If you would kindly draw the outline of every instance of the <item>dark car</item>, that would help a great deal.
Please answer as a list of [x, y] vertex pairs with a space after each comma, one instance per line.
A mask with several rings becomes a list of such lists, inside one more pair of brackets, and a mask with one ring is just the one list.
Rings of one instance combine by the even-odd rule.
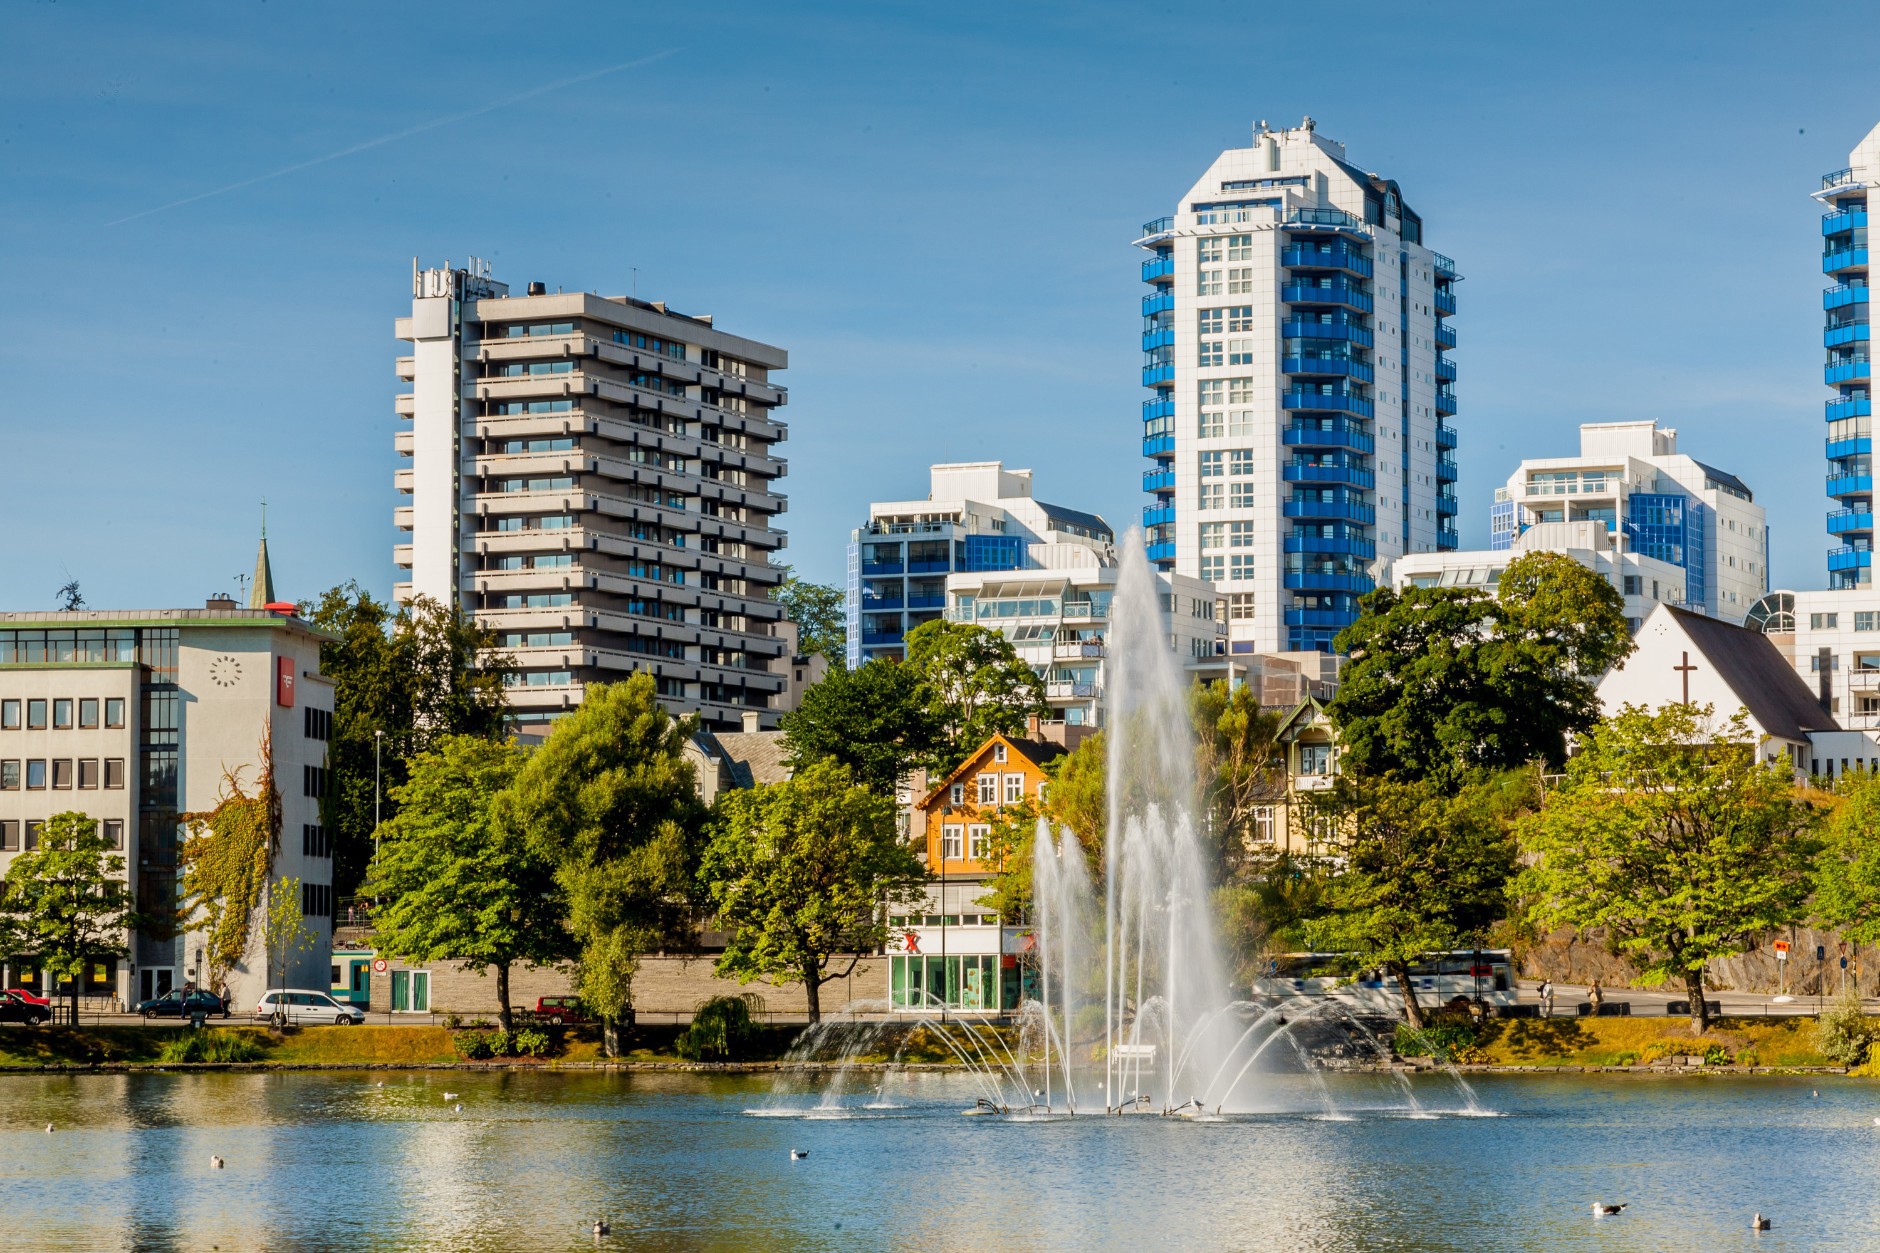
[[49, 1007], [25, 1000], [10, 992], [0, 993], [0, 1022], [18, 1022], [30, 1026], [36, 1026], [44, 1023], [50, 1019]]
[[578, 998], [571, 996], [549, 996], [539, 998], [534, 1014], [537, 1019], [552, 1025], [589, 1023], [590, 1018]]
[[213, 993], [205, 991], [193, 991], [186, 994], [177, 989], [139, 1003], [132, 1010], [146, 1019], [168, 1017], [186, 1018], [199, 1014], [226, 1018], [230, 1016], [228, 1008], [220, 998]]

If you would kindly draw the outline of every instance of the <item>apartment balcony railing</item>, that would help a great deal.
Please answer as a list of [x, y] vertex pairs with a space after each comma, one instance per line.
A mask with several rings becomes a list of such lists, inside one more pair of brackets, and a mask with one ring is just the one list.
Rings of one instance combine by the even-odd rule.
[[1453, 316], [1457, 310], [1455, 293], [1438, 288], [1434, 294], [1434, 306], [1438, 316]]
[[1868, 265], [1868, 248], [1858, 247], [1843, 248], [1824, 253], [1822, 263], [1823, 274], [1835, 274], [1849, 269], [1864, 268]]
[[1345, 412], [1366, 418], [1374, 417], [1374, 406], [1371, 400], [1350, 393], [1341, 389], [1332, 391], [1297, 389], [1282, 394], [1282, 407], [1289, 411]]
[[1313, 354], [1298, 354], [1282, 357], [1282, 371], [1289, 375], [1327, 377], [1346, 377], [1365, 385], [1374, 381], [1374, 370], [1370, 364], [1345, 355]]
[[1358, 613], [1351, 611], [1312, 609], [1286, 609], [1284, 613], [1285, 625], [1289, 627], [1334, 629], [1339, 631], [1357, 621]]
[[1350, 228], [1363, 232], [1365, 226], [1360, 219], [1345, 211], [1330, 207], [1324, 208], [1298, 208], [1287, 214], [1286, 226], [1322, 226]]
[[1863, 229], [1868, 225], [1866, 208], [1831, 211], [1822, 216], [1821, 234], [1825, 237], [1836, 235], [1855, 229]]
[[1824, 382], [1831, 386], [1870, 378], [1870, 364], [1868, 356], [1864, 351], [1838, 357], [1824, 366]]
[[1869, 510], [1844, 509], [1832, 512], [1827, 515], [1827, 531], [1831, 534], [1842, 534], [1852, 532], [1872, 532], [1874, 525], [1874, 514]]
[[1175, 403], [1172, 398], [1154, 398], [1142, 402], [1142, 417], [1145, 422], [1160, 419], [1172, 419], [1175, 411]]
[[1336, 464], [1295, 462], [1287, 464], [1283, 469], [1283, 480], [1290, 483], [1307, 483], [1351, 486], [1369, 490], [1375, 486], [1375, 475], [1371, 470]]
[[911, 610], [929, 610], [945, 608], [946, 598], [943, 594], [911, 595], [907, 598], [907, 607]]
[[1823, 310], [1832, 310], [1850, 305], [1869, 303], [1869, 288], [1865, 282], [1839, 283], [1823, 292]]
[[1826, 402], [1826, 418], [1830, 421], [1840, 420], [1854, 417], [1871, 415], [1871, 401], [1868, 395], [1859, 393], [1840, 397]]
[[1439, 423], [1436, 430], [1436, 442], [1439, 450], [1452, 450], [1457, 447], [1458, 439], [1458, 434], [1455, 428]]
[[1045, 696], [1048, 701], [1091, 700], [1100, 698], [1101, 688], [1097, 685], [1088, 683], [1053, 682], [1045, 684]]
[[1824, 347], [1831, 348], [1855, 342], [1865, 342], [1869, 340], [1869, 323], [1863, 320], [1834, 325], [1824, 329], [1823, 336]]
[[867, 647], [891, 646], [903, 644], [904, 640], [904, 634], [898, 631], [891, 632], [865, 631], [862, 634], [862, 644]]
[[1828, 554], [1828, 569], [1832, 572], [1871, 567], [1873, 554], [1871, 549], [1845, 546], [1840, 548], [1830, 550]]
[[1452, 483], [1458, 479], [1458, 468], [1456, 459], [1451, 456], [1444, 455], [1439, 452], [1436, 462], [1436, 477], [1439, 483], [1447, 482]]
[[1145, 457], [1156, 457], [1172, 455], [1176, 446], [1173, 434], [1160, 434], [1144, 438], [1142, 445], [1142, 452]]
[[1457, 334], [1454, 327], [1446, 323], [1439, 323], [1435, 332], [1435, 338], [1438, 345], [1447, 350], [1454, 350], [1457, 345]]
[[1373, 308], [1373, 296], [1348, 282], [1337, 281], [1328, 283], [1287, 282], [1281, 286], [1281, 301], [1295, 305], [1340, 306], [1369, 314]]
[[1821, 186], [1824, 190], [1844, 184], [1850, 184], [1856, 182], [1852, 168], [1847, 168], [1832, 172], [1823, 176]]
[[1289, 519], [1328, 520], [1342, 520], [1370, 526], [1375, 524], [1376, 511], [1374, 506], [1360, 501], [1323, 501], [1307, 499], [1288, 499], [1283, 504], [1282, 510], [1283, 516]]
[[1366, 278], [1373, 275], [1373, 261], [1359, 250], [1341, 242], [1332, 245], [1293, 244], [1281, 249], [1280, 265], [1290, 268], [1341, 270]]
[[1052, 657], [1054, 661], [1071, 660], [1090, 660], [1101, 659], [1105, 656], [1104, 644], [1100, 641], [1081, 641], [1065, 642], [1061, 641], [1053, 644]]
[[1282, 442], [1288, 446], [1314, 448], [1341, 448], [1368, 455], [1375, 451], [1374, 436], [1358, 425], [1339, 418], [1327, 421], [1302, 423], [1282, 428]]
[[1283, 552], [1290, 554], [1310, 554], [1348, 556], [1368, 561], [1375, 557], [1375, 542], [1369, 539], [1350, 537], [1342, 538], [1290, 535], [1283, 539]]
[[1171, 385], [1174, 380], [1174, 367], [1172, 363], [1165, 363], [1145, 366], [1142, 371], [1142, 385], [1146, 387], [1157, 387]]
[[1174, 229], [1174, 216], [1166, 215], [1157, 219], [1144, 223], [1142, 229], [1142, 239], [1148, 239], [1152, 237], [1169, 233]]
[[1174, 262], [1171, 256], [1157, 256], [1144, 261], [1141, 266], [1141, 281], [1155, 283], [1172, 282], [1174, 273]]
[[1457, 368], [1454, 362], [1443, 356], [1439, 355], [1436, 364], [1436, 377], [1440, 380], [1454, 382], [1457, 377]]
[[1445, 386], [1439, 385], [1435, 395], [1435, 408], [1438, 414], [1444, 416], [1454, 416], [1457, 412], [1457, 401], [1454, 392]]
[[1850, 496], [1871, 494], [1874, 480], [1871, 472], [1827, 476], [1825, 495], [1837, 498]]
[[865, 577], [884, 575], [897, 575], [905, 572], [905, 566], [902, 561], [882, 562], [870, 562], [864, 561], [861, 566], [861, 574]]
[[1158, 541], [1149, 543], [1146, 547], [1146, 557], [1151, 563], [1171, 562], [1175, 559], [1176, 553], [1175, 544], [1171, 541]]
[[1149, 317], [1174, 310], [1174, 297], [1172, 289], [1159, 289], [1143, 297], [1141, 302], [1142, 316]]
[[1142, 482], [1144, 492], [1155, 493], [1172, 491], [1175, 485], [1175, 474], [1174, 469], [1160, 467], [1144, 472]]
[[1368, 575], [1289, 570], [1283, 574], [1283, 585], [1287, 590], [1304, 591], [1345, 592], [1359, 594], [1366, 593], [1374, 589], [1374, 582]]
[[1338, 314], [1330, 320], [1307, 318], [1289, 318], [1282, 322], [1281, 333], [1283, 338], [1292, 339], [1310, 338], [1323, 339], [1342, 339], [1359, 346], [1371, 347], [1374, 343], [1372, 330], [1350, 315]]
[[1172, 349], [1175, 343], [1175, 333], [1172, 327], [1160, 327], [1142, 332], [1141, 347], [1144, 352], [1151, 352], [1161, 349]]
[[1829, 460], [1839, 460], [1846, 457], [1871, 453], [1872, 449], [1872, 440], [1867, 435], [1847, 438], [1829, 439], [1825, 442], [1825, 457]]
[[1160, 503], [1145, 506], [1142, 511], [1142, 523], [1145, 528], [1173, 523], [1175, 519], [1175, 506], [1171, 503]]
[[1431, 256], [1436, 272], [1447, 277], [1453, 281], [1460, 278], [1454, 261], [1443, 254], [1432, 251]]

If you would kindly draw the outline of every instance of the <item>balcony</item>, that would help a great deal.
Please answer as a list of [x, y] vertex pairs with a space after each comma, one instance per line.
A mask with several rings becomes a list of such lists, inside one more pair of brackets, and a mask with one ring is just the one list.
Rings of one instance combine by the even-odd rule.
[[1358, 594], [1367, 593], [1374, 589], [1374, 582], [1369, 576], [1361, 574], [1329, 573], [1289, 570], [1283, 574], [1283, 585], [1287, 590], [1343, 592]]
[[1314, 628], [1341, 630], [1355, 622], [1359, 615], [1354, 611], [1311, 609], [1289, 609], [1284, 612], [1285, 625], [1289, 627]]
[[1148, 493], [1156, 493], [1172, 491], [1175, 485], [1175, 473], [1173, 469], [1159, 467], [1145, 472], [1142, 479], [1143, 490]]
[[1849, 382], [1867, 380], [1870, 376], [1870, 364], [1865, 351], [1838, 358], [1824, 366], [1824, 382], [1831, 386]]
[[1456, 381], [1457, 376], [1457, 368], [1454, 362], [1443, 356], [1439, 355], [1436, 362], [1436, 377], [1440, 380], [1450, 382]]
[[1855, 184], [1854, 171], [1850, 168], [1845, 168], [1822, 176], [1821, 188], [1825, 190], [1845, 184]]
[[1353, 284], [1342, 281], [1327, 283], [1288, 282], [1281, 286], [1281, 300], [1289, 304], [1321, 306], [1340, 306], [1365, 313], [1372, 312], [1373, 302], [1371, 294], [1363, 291]]
[[1145, 422], [1161, 419], [1173, 419], [1175, 408], [1173, 399], [1158, 398], [1144, 401], [1142, 405], [1142, 417]]
[[1053, 644], [1052, 655], [1053, 661], [1072, 660], [1101, 660], [1104, 655], [1104, 644], [1100, 641], [1061, 641]]
[[1374, 453], [1375, 442], [1371, 434], [1358, 425], [1341, 418], [1327, 421], [1302, 423], [1286, 427], [1282, 432], [1283, 443], [1288, 446], [1314, 448], [1341, 448], [1367, 455]]
[[1355, 501], [1325, 501], [1289, 499], [1283, 503], [1283, 516], [1289, 519], [1328, 520], [1342, 520], [1367, 525], [1375, 525], [1375, 509], [1372, 505]]
[[1853, 532], [1872, 532], [1874, 523], [1874, 514], [1869, 510], [1845, 509], [1832, 512], [1827, 515], [1827, 533], [1838, 535]]
[[866, 577], [885, 575], [898, 575], [905, 572], [904, 563], [898, 560], [889, 562], [870, 562], [864, 561], [861, 566], [861, 576]]
[[1173, 562], [1176, 556], [1175, 545], [1172, 541], [1149, 543], [1146, 548], [1147, 559], [1152, 563], [1162, 563]]
[[1172, 363], [1145, 366], [1142, 371], [1142, 385], [1146, 387], [1172, 386], [1174, 379], [1174, 367]]
[[1870, 396], [1863, 394], [1853, 394], [1826, 402], [1826, 419], [1832, 421], [1861, 416], [1871, 416]]
[[1356, 249], [1342, 242], [1334, 244], [1291, 244], [1281, 250], [1280, 265], [1291, 268], [1308, 269], [1341, 270], [1367, 279], [1373, 275], [1373, 261]]
[[1438, 317], [1453, 316], [1456, 312], [1456, 297], [1452, 290], [1437, 289], [1434, 294], [1434, 306]]
[[1445, 323], [1439, 323], [1435, 331], [1435, 338], [1438, 345], [1446, 350], [1454, 350], [1457, 345], [1457, 335], [1454, 327]]
[[907, 609], [916, 611], [944, 609], [946, 605], [945, 594], [919, 594], [909, 596], [907, 600]]
[[1281, 336], [1290, 339], [1309, 338], [1346, 340], [1353, 344], [1367, 348], [1373, 346], [1373, 334], [1370, 328], [1344, 314], [1339, 314], [1329, 321], [1306, 318], [1293, 318], [1282, 321]]
[[1868, 250], [1864, 247], [1847, 247], [1824, 253], [1822, 263], [1823, 274], [1834, 274], [1851, 269], [1867, 267], [1868, 262]]
[[1823, 333], [1824, 347], [1831, 348], [1852, 343], [1869, 341], [1869, 324], [1865, 321], [1856, 321], [1826, 328]]
[[1825, 494], [1831, 497], [1840, 498], [1857, 495], [1871, 495], [1873, 488], [1873, 478], [1870, 472], [1834, 475], [1827, 476]]
[[1456, 281], [1461, 277], [1458, 273], [1454, 261], [1443, 254], [1432, 251], [1431, 257], [1436, 273], [1447, 278], [1452, 281]]
[[1158, 457], [1172, 455], [1175, 445], [1174, 435], [1170, 434], [1160, 434], [1144, 438], [1142, 445], [1142, 449], [1144, 457]]
[[1360, 383], [1369, 384], [1374, 380], [1374, 370], [1370, 364], [1350, 357], [1321, 354], [1286, 355], [1282, 360], [1282, 371], [1289, 375], [1350, 378]]
[[1869, 293], [1868, 284], [1862, 283], [1845, 283], [1826, 289], [1823, 294], [1823, 310], [1831, 310], [1855, 304], [1868, 303]]
[[897, 646], [903, 644], [904, 638], [902, 632], [878, 632], [863, 631], [860, 638], [864, 647]]
[[1174, 228], [1174, 216], [1167, 215], [1143, 224], [1141, 239], [1147, 240], [1160, 235], [1164, 235], [1172, 232]]
[[1837, 460], [1850, 456], [1869, 454], [1872, 449], [1872, 441], [1870, 437], [1859, 437], [1827, 440], [1825, 446], [1825, 455], [1827, 460]]
[[1141, 280], [1147, 283], [1173, 283], [1174, 263], [1172, 256], [1157, 256], [1144, 261], [1141, 265]]
[[1439, 450], [1453, 450], [1457, 447], [1458, 439], [1457, 432], [1454, 428], [1444, 424], [1438, 424], [1436, 432], [1436, 443]]
[[1341, 390], [1329, 391], [1303, 390], [1291, 390], [1282, 395], [1282, 408], [1291, 411], [1343, 412], [1367, 418], [1374, 417], [1374, 406], [1371, 400]]
[[1368, 490], [1375, 486], [1375, 475], [1371, 470], [1338, 464], [1294, 462], [1283, 467], [1283, 480], [1290, 483], [1304, 483], [1351, 486]]
[[1159, 503], [1143, 507], [1142, 513], [1142, 523], [1145, 528], [1174, 523], [1175, 518], [1175, 506], [1170, 503]]
[[1457, 461], [1452, 457], [1439, 454], [1436, 460], [1436, 477], [1439, 483], [1453, 483], [1457, 481], [1458, 475]]
[[1172, 327], [1159, 327], [1151, 330], [1144, 331], [1141, 336], [1141, 347], [1144, 352], [1151, 352], [1159, 349], [1172, 348], [1175, 342], [1175, 334]]
[[1171, 289], [1160, 289], [1141, 298], [1142, 316], [1151, 317], [1164, 312], [1171, 312], [1174, 306], [1174, 295]]
[[1097, 685], [1089, 683], [1054, 682], [1045, 684], [1045, 696], [1048, 701], [1092, 700], [1100, 698], [1101, 690]]
[[1285, 224], [1289, 227], [1328, 227], [1348, 229], [1363, 233], [1365, 228], [1361, 220], [1348, 212], [1335, 208], [1326, 207], [1322, 208], [1300, 208], [1288, 213]]
[[1825, 237], [1830, 237], [1857, 229], [1865, 229], [1867, 225], [1867, 212], [1865, 207], [1832, 211], [1822, 215], [1821, 234]]
[[1457, 412], [1457, 402], [1454, 392], [1446, 386], [1438, 385], [1435, 396], [1435, 409], [1440, 416], [1454, 416]]
[[1459, 512], [1459, 502], [1453, 490], [1453, 483], [1448, 483], [1440, 487], [1435, 499], [1436, 511], [1439, 518], [1456, 516]]
[[1872, 549], [1845, 546], [1828, 552], [1828, 568], [1830, 572], [1846, 571], [1872, 566]]
[[1312, 554], [1346, 556], [1368, 561], [1375, 557], [1375, 542], [1370, 539], [1350, 537], [1346, 538], [1330, 538], [1311, 536], [1288, 535], [1283, 539], [1283, 552], [1290, 554]]

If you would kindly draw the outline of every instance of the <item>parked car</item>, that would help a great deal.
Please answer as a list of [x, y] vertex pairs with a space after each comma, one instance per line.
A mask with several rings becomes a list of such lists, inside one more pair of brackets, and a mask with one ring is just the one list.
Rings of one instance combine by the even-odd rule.
[[338, 1002], [328, 992], [302, 989], [282, 989], [268, 991], [258, 1001], [254, 1011], [254, 1018], [280, 1025], [314, 1025], [330, 1023], [337, 1025], [358, 1025], [365, 1022], [365, 1012], [357, 1007]]
[[584, 1024], [592, 1021], [576, 996], [549, 996], [539, 998], [534, 1013], [536, 1018], [551, 1025]]
[[27, 989], [21, 988], [4, 988], [4, 993], [18, 998], [23, 1001], [50, 1008], [50, 1000], [46, 997], [34, 993]]
[[9, 991], [0, 993], [0, 1022], [18, 1022], [30, 1026], [37, 1026], [50, 1020], [50, 1010], [46, 1005], [25, 1000]]
[[230, 1016], [230, 1009], [216, 994], [201, 990], [184, 993], [180, 990], [174, 989], [160, 996], [140, 1002], [133, 1007], [133, 1011], [143, 1016], [145, 1020], [165, 1017], [188, 1018], [197, 1014], [225, 1018]]

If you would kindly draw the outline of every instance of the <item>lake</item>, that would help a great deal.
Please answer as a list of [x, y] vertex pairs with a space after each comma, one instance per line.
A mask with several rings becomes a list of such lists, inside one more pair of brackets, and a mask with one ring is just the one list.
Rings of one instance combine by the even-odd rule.
[[[1027, 1121], [960, 1117], [977, 1092], [965, 1075], [897, 1075], [861, 1117], [781, 1117], [768, 1075], [463, 1073], [437, 1071], [0, 1077], [0, 1245], [20, 1248], [134, 1250], [592, 1250], [594, 1217], [612, 1219], [605, 1249], [955, 1249], [1562, 1250], [1871, 1249], [1880, 1246], [1880, 1086], [1835, 1078], [1479, 1077], [1474, 1083], [1485, 1116], [1465, 1116], [1461, 1091], [1443, 1075], [1417, 1078], [1418, 1118], [1388, 1080], [1333, 1076], [1328, 1092], [1342, 1120], [1295, 1114], [1201, 1122], [1148, 1116]], [[1618, 1218], [1594, 1218], [1593, 1199], [1628, 1202]], [[1747, 1225], [1754, 1210], [1773, 1216], [1775, 1229], [1756, 1238]]]

